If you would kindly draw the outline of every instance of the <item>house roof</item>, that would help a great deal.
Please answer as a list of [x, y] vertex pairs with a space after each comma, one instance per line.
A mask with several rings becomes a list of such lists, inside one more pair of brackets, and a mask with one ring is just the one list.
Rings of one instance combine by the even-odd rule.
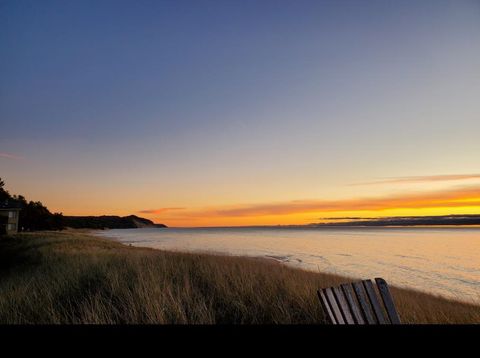
[[0, 210], [6, 210], [17, 209], [21, 209], [21, 203], [15, 200], [10, 199], [6, 199], [8, 200], [0, 201]]

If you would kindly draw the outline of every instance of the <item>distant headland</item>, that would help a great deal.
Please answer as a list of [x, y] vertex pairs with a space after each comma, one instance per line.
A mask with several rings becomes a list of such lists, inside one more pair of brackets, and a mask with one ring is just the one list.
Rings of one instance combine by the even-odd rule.
[[63, 216], [63, 226], [77, 229], [81, 228], [96, 229], [115, 229], [138, 228], [154, 227], [159, 228], [166, 228], [167, 226], [163, 224], [156, 224], [151, 220], [133, 215], [119, 217], [121, 216], [108, 216], [105, 215], [101, 216]]
[[370, 218], [348, 217], [320, 218], [323, 220], [331, 220], [332, 222], [313, 223], [308, 225], [310, 227], [332, 227], [367, 226], [447, 226], [465, 226], [480, 225], [480, 214], [471, 214], [467, 215], [452, 215], [430, 216], [409, 216], [387, 217]]

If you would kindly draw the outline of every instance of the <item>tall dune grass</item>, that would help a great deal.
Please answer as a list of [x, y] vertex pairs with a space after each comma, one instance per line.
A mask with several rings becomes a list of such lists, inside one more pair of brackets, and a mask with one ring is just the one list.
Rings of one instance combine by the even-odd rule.
[[[309, 272], [290, 268], [272, 261], [259, 259], [169, 252], [124, 246], [118, 243], [76, 232], [78, 233], [43, 233], [19, 234], [14, 237], [0, 239], [0, 323], [7, 324], [111, 324], [149, 323], [160, 324], [312, 324], [325, 323], [325, 319], [316, 295], [317, 288], [335, 285], [351, 280], [339, 276]], [[480, 323], [480, 307], [403, 289], [392, 288], [392, 293], [403, 323]]]

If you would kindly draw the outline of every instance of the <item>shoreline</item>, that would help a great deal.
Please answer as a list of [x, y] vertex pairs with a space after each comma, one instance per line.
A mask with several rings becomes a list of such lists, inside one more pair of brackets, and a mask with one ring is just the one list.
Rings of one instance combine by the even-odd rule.
[[[302, 253], [290, 254], [285, 250], [277, 252], [267, 253], [256, 253], [248, 252], [242, 253], [234, 252], [239, 250], [227, 250], [220, 248], [215, 249], [211, 247], [208, 249], [199, 248], [193, 242], [186, 245], [189, 247], [167, 247], [156, 247], [152, 244], [155, 240], [138, 242], [134, 240], [135, 232], [127, 234], [131, 241], [126, 241], [125, 237], [121, 235], [111, 235], [105, 234], [104, 230], [92, 230], [90, 233], [95, 236], [108, 239], [126, 245], [142, 248], [149, 248], [157, 250], [162, 250], [179, 253], [190, 253], [236, 257], [256, 258], [270, 260], [277, 262], [291, 268], [314, 273], [329, 274], [346, 277], [352, 280], [359, 280], [371, 278], [374, 276], [358, 272], [348, 272], [350, 270], [342, 270], [347, 272], [342, 272], [341, 266], [331, 258], [327, 256], [331, 263], [328, 267], [320, 267], [322, 263], [318, 266]], [[398, 276], [396, 282], [387, 276], [385, 278], [389, 284], [401, 289], [412, 290], [418, 292], [468, 304], [480, 305], [480, 292], [476, 297], [474, 292], [469, 291], [453, 290], [451, 286], [445, 286], [451, 283], [439, 280], [438, 284], [445, 285], [440, 289], [435, 287], [435, 285], [427, 286], [420, 286], [418, 282], [412, 281], [413, 284], [409, 285], [408, 276]], [[383, 272], [388, 274], [389, 271], [370, 270], [372, 271]], [[374, 273], [372, 274], [377, 277], [383, 275]], [[363, 229], [361, 228], [344, 228], [343, 229]], [[382, 229], [376, 227], [372, 229]], [[188, 228], [195, 230], [197, 228]], [[390, 228], [394, 230], [399, 228]], [[217, 228], [221, 230], [224, 228]]]
[[[201, 251], [193, 250], [189, 251], [183, 250], [172, 250], [124, 243], [120, 241], [120, 237], [113, 237], [98, 235], [94, 234], [102, 231], [88, 229], [90, 235], [104, 239], [111, 240], [126, 246], [131, 247], [156, 250], [184, 254], [190, 254], [207, 255], [251, 259], [264, 260], [268, 262], [273, 262], [277, 264], [282, 265], [291, 269], [312, 273], [317, 273], [323, 275], [330, 275], [342, 278], [346, 282], [358, 281], [364, 279], [368, 279], [368, 277], [350, 276], [324, 271], [308, 269], [307, 267], [296, 265], [293, 262], [282, 260], [288, 256], [274, 255], [267, 255], [263, 256], [259, 255], [239, 255], [216, 251]], [[480, 308], [480, 293], [477, 301], [448, 296], [425, 290], [423, 290], [412, 287], [393, 284], [389, 284], [389, 286], [395, 289], [410, 291], [418, 294], [430, 296], [454, 302], [477, 306]], [[359, 227], [340, 227], [346, 229], [357, 228]], [[392, 229], [398, 228], [400, 227], [391, 227]], [[380, 227], [372, 227], [375, 229]], [[194, 230], [198, 228], [190, 228]], [[74, 231], [78, 229], [71, 229]], [[382, 227], [385, 228], [391, 228], [389, 227]], [[321, 229], [327, 229], [325, 227]]]
[[[332, 274], [311, 272], [287, 266], [272, 259], [205, 254], [172, 252], [157, 249], [128, 246], [110, 239], [98, 237], [87, 231], [80, 231], [24, 233], [0, 240], [1, 271], [0, 286], [0, 323], [28, 323], [102, 323], [239, 324], [319, 324], [326, 323], [316, 293], [317, 289], [351, 281], [350, 278]], [[391, 286], [391, 292], [403, 323], [480, 323], [480, 306], [456, 301], [416, 291]]]

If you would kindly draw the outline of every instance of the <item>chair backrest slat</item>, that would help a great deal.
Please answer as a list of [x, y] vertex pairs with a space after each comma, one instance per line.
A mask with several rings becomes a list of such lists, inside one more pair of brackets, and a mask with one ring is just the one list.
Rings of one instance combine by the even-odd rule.
[[365, 324], [365, 322], [363, 318], [357, 302], [354, 298], [352, 288], [350, 284], [342, 284], [341, 287], [343, 291], [351, 311], [356, 324]]
[[340, 287], [334, 287], [333, 290], [334, 294], [336, 298], [341, 312], [344, 319], [347, 324], [353, 324], [355, 323], [353, 318], [350, 312], [350, 309], [343, 293]]
[[331, 309], [328, 301], [323, 290], [318, 290], [317, 293], [319, 297], [323, 309], [327, 314], [327, 316], [331, 324], [337, 324], [335, 318]]
[[383, 303], [390, 320], [391, 324], [399, 324], [401, 323], [392, 298], [387, 284], [385, 280], [381, 278], [375, 278], [376, 284], [382, 298]]
[[343, 318], [337, 303], [334, 296], [333, 292], [331, 288], [325, 288], [324, 291], [334, 315], [336, 320], [338, 324], [345, 324], [345, 322]]
[[387, 322], [385, 318], [384, 314], [382, 310], [373, 286], [373, 284], [371, 280], [364, 280], [363, 283], [365, 288], [371, 304], [378, 323], [381, 324], [386, 324]]
[[327, 314], [329, 321], [333, 324], [400, 324], [400, 319], [396, 309], [386, 281], [381, 278], [375, 278], [375, 283], [370, 280], [359, 281], [341, 285], [336, 287], [323, 288], [317, 291], [323, 310]]
[[368, 304], [367, 297], [364, 291], [363, 287], [362, 282], [354, 282], [352, 284], [362, 312], [367, 324], [375, 324], [376, 322], [370, 310], [370, 305]]

